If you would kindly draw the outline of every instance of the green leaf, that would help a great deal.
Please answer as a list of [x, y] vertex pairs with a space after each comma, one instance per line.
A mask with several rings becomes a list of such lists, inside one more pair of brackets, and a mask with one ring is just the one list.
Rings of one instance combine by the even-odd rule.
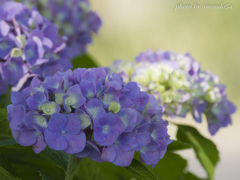
[[92, 160], [87, 157], [88, 158], [84, 158], [81, 162], [80, 165], [79, 165], [77, 170], [75, 176], [76, 179], [87, 180], [100, 180], [104, 179], [100, 170], [100, 169], [97, 164], [100, 164]]
[[205, 180], [207, 179], [202, 179], [189, 172], [188, 171], [185, 175], [184, 173], [183, 179], [186, 180]]
[[53, 179], [47, 176], [43, 173], [39, 171], [39, 174], [42, 178], [42, 180], [53, 180]]
[[202, 136], [195, 128], [189, 126], [179, 125], [178, 126], [177, 139], [181, 141], [186, 143], [191, 144], [195, 152], [197, 157], [202, 165], [206, 171], [208, 175], [210, 180], [213, 180], [214, 178], [214, 173], [217, 162], [218, 164], [219, 158], [219, 153], [215, 144], [211, 141]]
[[174, 141], [169, 145], [167, 147], [167, 151], [170, 152], [181, 150], [192, 148], [191, 144], [185, 143], [181, 141], [176, 140]]
[[180, 156], [180, 155], [173, 153], [167, 152], [165, 155], [153, 169], [152, 171], [153, 171], [159, 180], [177, 180], [182, 176], [184, 175], [184, 172], [187, 167], [187, 161]]
[[3, 168], [14, 176], [17, 177], [17, 174], [15, 170], [12, 166], [11, 162], [3, 155], [5, 154], [0, 154], [0, 166], [3, 167]]
[[88, 53], [88, 56], [87, 54], [83, 54], [83, 55], [77, 57], [72, 60], [72, 63], [74, 67], [74, 69], [77, 68], [90, 68], [97, 67], [99, 66]]
[[158, 178], [147, 168], [139, 161], [135, 159], [134, 158], [130, 166], [124, 168], [126, 169], [136, 178], [140, 180], [157, 180]]
[[23, 147], [17, 144], [16, 145], [6, 146], [1, 147], [0, 150], [0, 154], [4, 154], [5, 157], [11, 162], [12, 166], [15, 170], [19, 177], [25, 180], [41, 180], [41, 178], [39, 175], [39, 171], [40, 171], [49, 177], [53, 179], [63, 180], [63, 179], [65, 172], [54, 163], [33, 152], [32, 147]]
[[99, 167], [102, 174], [101, 176], [104, 177], [101, 179], [118, 180], [124, 180], [128, 179], [128, 180], [132, 179], [133, 180], [132, 175], [123, 167], [117, 166], [112, 163], [108, 162], [103, 162], [101, 163], [97, 163], [98, 167]]
[[6, 109], [0, 108], [0, 122], [4, 120], [7, 120], [7, 116], [8, 114]]
[[14, 145], [18, 143], [14, 140], [16, 139], [8, 139], [0, 141], [0, 147], [10, 145]]
[[66, 152], [61, 151], [57, 151], [53, 150], [48, 147], [45, 150], [40, 153], [40, 157], [41, 156], [57, 165], [59, 167], [63, 169], [64, 170], [66, 170], [68, 165], [68, 154], [64, 153]]
[[0, 140], [10, 139], [13, 138], [10, 127], [9, 126], [9, 120], [8, 122], [7, 117], [6, 110], [0, 109], [1, 114], [0, 115], [1, 119], [0, 117]]
[[7, 105], [11, 104], [11, 88], [9, 88], [9, 89], [5, 94], [1, 95], [0, 96], [0, 108], [6, 108], [7, 106]]
[[11, 174], [2, 167], [0, 167], [0, 174], [1, 180], [22, 180], [20, 178], [12, 176]]

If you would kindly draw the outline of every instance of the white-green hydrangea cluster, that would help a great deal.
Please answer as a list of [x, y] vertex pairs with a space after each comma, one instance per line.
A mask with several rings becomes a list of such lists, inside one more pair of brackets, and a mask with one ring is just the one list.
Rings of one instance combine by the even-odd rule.
[[177, 117], [175, 116], [185, 117], [188, 112], [192, 112], [193, 118], [198, 122], [202, 122], [201, 114], [204, 113], [207, 117], [211, 134], [215, 134], [220, 127], [224, 127], [231, 123], [230, 115], [235, 111], [235, 106], [232, 104], [228, 106], [230, 102], [227, 99], [225, 90], [225, 86], [219, 83], [219, 78], [210, 72], [201, 70], [200, 64], [193, 59], [189, 54], [176, 54], [172, 52], [160, 50], [156, 52], [150, 50], [139, 54], [136, 58], [136, 62], [128, 62], [120, 60], [116, 60], [108, 70], [110, 73], [114, 72], [119, 74], [123, 77], [125, 82], [136, 81], [141, 89], [153, 95], [157, 98], [160, 105], [163, 106], [163, 110], [165, 114], [171, 117]]

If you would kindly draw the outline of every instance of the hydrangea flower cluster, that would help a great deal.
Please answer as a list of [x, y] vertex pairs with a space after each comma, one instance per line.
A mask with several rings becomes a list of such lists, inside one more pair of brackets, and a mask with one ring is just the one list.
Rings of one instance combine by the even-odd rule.
[[26, 5], [12, 1], [5, 1], [0, 7], [0, 94], [4, 94], [7, 90], [9, 85], [13, 86], [17, 86], [15, 90], [19, 90], [29, 77], [38, 75], [41, 77], [46, 77], [54, 74], [58, 71], [64, 71], [72, 67], [70, 55], [63, 38], [58, 35], [58, 30], [57, 25], [53, 24], [40, 14], [34, 6], [30, 11]]
[[225, 127], [229, 124], [231, 124], [231, 119], [230, 115], [234, 113], [236, 109], [233, 103], [228, 100], [227, 97], [224, 85], [219, 83], [219, 78], [215, 75], [208, 71], [201, 70], [200, 64], [193, 59], [189, 54], [176, 54], [173, 52], [160, 50], [156, 52], [150, 50], [139, 54], [136, 58], [136, 62], [126, 62], [119, 60], [115, 61], [110, 68], [106, 68], [110, 73], [114, 72], [120, 74], [124, 78], [125, 82], [133, 81], [137, 82], [141, 89], [153, 95], [158, 99], [158, 103], [163, 106], [163, 112], [167, 115], [173, 118], [177, 116], [185, 117], [188, 112], [191, 112], [195, 121], [200, 123], [202, 120], [202, 114], [205, 114], [207, 118], [209, 131], [213, 136], [221, 127]]
[[97, 34], [102, 24], [100, 17], [94, 12], [90, 9], [90, 5], [88, 0], [48, 0], [49, 1], [43, 0], [24, 0], [24, 3], [32, 5], [37, 4], [37, 7], [39, 7], [39, 11], [43, 14], [52, 22], [58, 25], [60, 31], [66, 38], [67, 45], [71, 48], [71, 52], [73, 56], [77, 56], [87, 51], [87, 45], [91, 43], [93, 34]]
[[12, 104], [7, 107], [9, 116], [8, 117], [13, 136], [18, 143], [23, 146], [31, 146], [36, 153], [43, 151], [47, 145], [52, 149], [57, 151], [62, 150], [66, 153], [73, 154], [80, 158], [88, 157], [97, 162], [107, 161], [119, 166], [127, 166], [131, 164], [135, 151], [139, 151], [143, 162], [154, 167], [165, 154], [167, 147], [172, 141], [167, 132], [168, 122], [162, 119], [162, 110], [154, 96], [140, 90], [136, 82], [129, 82], [125, 84], [121, 76], [116, 74], [107, 75], [103, 68], [96, 68], [90, 69], [78, 68], [73, 71], [69, 70], [63, 73], [58, 72], [53, 76], [47, 77], [44, 82], [40, 81], [37, 77], [34, 77], [30, 86], [26, 88], [21, 92], [13, 92], [11, 96]]

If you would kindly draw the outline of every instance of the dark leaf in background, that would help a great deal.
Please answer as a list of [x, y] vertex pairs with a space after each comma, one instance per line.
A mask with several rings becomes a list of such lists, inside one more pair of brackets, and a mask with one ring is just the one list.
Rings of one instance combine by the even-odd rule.
[[187, 161], [177, 154], [168, 152], [165, 155], [153, 169], [154, 174], [158, 177], [159, 180], [179, 180], [180, 177], [184, 175], [184, 172], [187, 166]]
[[12, 176], [11, 174], [2, 167], [0, 167], [0, 174], [1, 180], [22, 180], [20, 178]]
[[154, 174], [152, 171], [147, 168], [139, 161], [135, 159], [134, 158], [130, 166], [124, 168], [126, 169], [138, 180], [156, 180], [158, 179]]
[[17, 177], [17, 174], [15, 170], [12, 166], [11, 162], [2, 154], [0, 154], [0, 166], [2, 167], [12, 175], [15, 177]]
[[89, 55], [85, 54], [84, 54], [82, 55], [77, 57], [72, 60], [72, 62], [74, 69], [77, 68], [91, 68], [100, 66], [96, 63], [96, 61], [88, 54]]
[[167, 152], [171, 152], [181, 150], [192, 148], [191, 144], [186, 143], [176, 140], [174, 141], [169, 145], [167, 147]]
[[53, 179], [45, 175], [44, 173], [40, 172], [39, 173], [39, 174], [42, 178], [42, 180], [53, 180]]
[[106, 178], [103, 178], [102, 173], [99, 167], [98, 166], [99, 163], [95, 162], [88, 158], [84, 158], [79, 165], [75, 175], [75, 179], [78, 180], [78, 179], [85, 180], [101, 180]]
[[39, 155], [34, 153], [31, 147], [23, 147], [17, 144], [16, 145], [6, 146], [1, 147], [0, 150], [0, 154], [3, 154], [10, 163], [15, 170], [18, 176], [24, 180], [39, 180], [43, 179], [39, 176], [39, 171], [52, 179], [63, 180], [65, 172], [60, 168], [59, 168], [53, 163]]
[[18, 143], [14, 140], [16, 139], [8, 139], [0, 141], [0, 147], [5, 146], [14, 145]]
[[6, 91], [8, 92], [2, 95], [0, 95], [0, 108], [6, 108], [7, 106], [7, 105], [11, 104], [11, 90], [10, 87], [8, 91]]
[[188, 172], [185, 174], [184, 175], [182, 178], [184, 180], [208, 180], [206, 179], [202, 179], [189, 172]]
[[13, 138], [12, 135], [11, 130], [9, 126], [9, 121], [7, 119], [7, 110], [5, 109], [0, 109], [0, 140], [4, 140]]
[[65, 171], [67, 170], [68, 162], [68, 157], [69, 155], [62, 151], [57, 151], [53, 150], [48, 147], [46, 147], [46, 149], [40, 153], [40, 157], [41, 156], [53, 163], [60, 168], [61, 168]]
[[202, 165], [206, 171], [208, 175], [210, 180], [213, 180], [214, 178], [214, 173], [217, 162], [218, 164], [219, 158], [219, 153], [215, 144], [211, 141], [202, 136], [195, 128], [189, 126], [179, 125], [178, 126], [177, 139], [181, 141], [186, 143], [191, 144], [195, 152], [197, 157]]
[[111, 180], [128, 180], [132, 179], [132, 175], [123, 167], [117, 166], [111, 163], [107, 162], [103, 162], [101, 163], [97, 163], [97, 164], [101, 171], [103, 177], [105, 177], [102, 179]]

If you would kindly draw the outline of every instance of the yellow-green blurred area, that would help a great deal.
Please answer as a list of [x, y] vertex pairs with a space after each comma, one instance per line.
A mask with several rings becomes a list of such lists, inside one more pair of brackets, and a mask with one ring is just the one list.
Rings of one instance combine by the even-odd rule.
[[[184, 53], [188, 52], [202, 65], [202, 69], [209, 70], [220, 77], [220, 81], [227, 85], [227, 91], [229, 99], [233, 101], [238, 107], [240, 104], [240, 69], [240, 1], [238, 0], [173, 0], [104, 0], [96, 1], [91, 0], [92, 7], [101, 17], [103, 21], [103, 25], [98, 36], [94, 36], [94, 41], [89, 50], [90, 54], [97, 60], [100, 65], [105, 66], [110, 65], [115, 59], [123, 59], [129, 61], [134, 61], [134, 58], [141, 52], [149, 49], [156, 50], [160, 49], [165, 50], [171, 50], [177, 53]], [[212, 139], [217, 145], [220, 151], [221, 159], [216, 171], [216, 179], [239, 179], [240, 175], [239, 169], [240, 155], [240, 145], [237, 138], [240, 137], [240, 113], [237, 111], [233, 117], [233, 125], [226, 128], [222, 128], [214, 137], [210, 136], [207, 130], [207, 124], [205, 119], [202, 124], [195, 123], [190, 115], [187, 119], [181, 122], [188, 122], [196, 127], [207, 137]], [[190, 151], [184, 154], [190, 158], [190, 162], [191, 170], [204, 177], [204, 173], [199, 164], [194, 161], [195, 157]], [[232, 9], [204, 9], [204, 3], [209, 4], [233, 4]], [[183, 4], [193, 5], [196, 3], [201, 6], [198, 10], [192, 9], [181, 9], [175, 10], [176, 5]], [[169, 126], [170, 132], [176, 130], [174, 126]]]

